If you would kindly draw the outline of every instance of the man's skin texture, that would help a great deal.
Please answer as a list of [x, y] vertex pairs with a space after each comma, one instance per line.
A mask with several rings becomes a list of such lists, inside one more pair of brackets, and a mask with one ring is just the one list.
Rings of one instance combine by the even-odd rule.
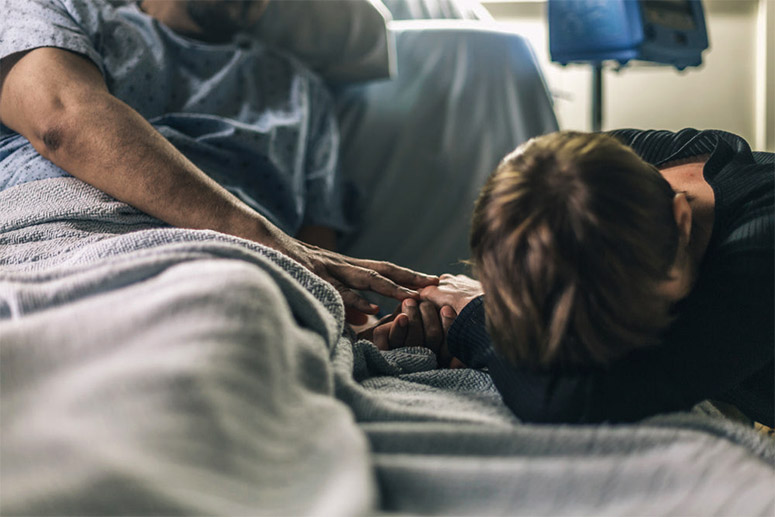
[[[313, 242], [308, 244], [289, 236], [214, 181], [184, 156], [130, 106], [111, 95], [97, 67], [88, 59], [72, 52], [54, 48], [38, 48], [10, 56], [0, 61], [0, 122], [27, 138], [41, 155], [74, 176], [118, 199], [173, 226], [214, 230], [251, 240], [271, 247], [293, 258], [335, 286], [341, 294], [353, 322], [363, 321], [363, 314], [375, 314], [379, 309], [357, 293], [355, 289], [371, 290], [400, 300], [417, 296], [415, 289], [436, 283], [438, 279], [383, 262], [349, 258], [323, 248], [334, 246], [333, 230], [319, 227], [301, 229], [299, 237]], [[188, 35], [197, 36], [197, 27], [185, 11], [186, 1], [146, 0], [140, 7], [164, 23], [168, 20]], [[262, 2], [252, 2], [250, 23], [255, 22], [263, 11]], [[220, 0], [210, 0], [203, 3], [221, 4]]]

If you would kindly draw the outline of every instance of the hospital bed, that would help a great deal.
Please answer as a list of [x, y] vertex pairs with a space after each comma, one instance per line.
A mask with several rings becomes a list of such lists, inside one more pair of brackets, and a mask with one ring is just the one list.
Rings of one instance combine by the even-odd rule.
[[[336, 292], [289, 259], [269, 249], [214, 232], [159, 227], [159, 222], [71, 178], [34, 182], [0, 193], [0, 430], [2, 478], [0, 500], [2, 514], [398, 515], [772, 515], [775, 510], [775, 448], [771, 439], [701, 403], [690, 412], [659, 415], [634, 425], [522, 425], [504, 406], [486, 371], [438, 369], [430, 351], [413, 348], [383, 353], [348, 330]], [[468, 219], [477, 190], [502, 155], [529, 137], [558, 129], [550, 98], [529, 44], [524, 38], [489, 25], [485, 10], [471, 2], [385, 0], [367, 3], [381, 18], [443, 17], [447, 20], [392, 20], [366, 47], [366, 52], [387, 48], [354, 71], [335, 70], [330, 76], [342, 128], [342, 167], [358, 199], [359, 230], [341, 243], [347, 254], [388, 260], [429, 272], [464, 271]]]

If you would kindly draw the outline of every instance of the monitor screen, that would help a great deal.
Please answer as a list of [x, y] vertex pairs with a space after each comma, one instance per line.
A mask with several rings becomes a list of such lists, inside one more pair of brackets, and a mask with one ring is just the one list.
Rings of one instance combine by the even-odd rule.
[[678, 30], [693, 30], [696, 26], [692, 13], [692, 9], [690, 0], [642, 0], [642, 6], [645, 19], [649, 22]]

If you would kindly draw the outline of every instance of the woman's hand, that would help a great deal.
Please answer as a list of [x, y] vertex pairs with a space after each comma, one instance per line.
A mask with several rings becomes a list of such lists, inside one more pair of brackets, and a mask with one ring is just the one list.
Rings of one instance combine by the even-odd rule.
[[481, 284], [477, 281], [465, 275], [456, 275], [444, 274], [439, 277], [438, 285], [432, 285], [425, 287], [420, 290], [420, 296], [422, 300], [428, 300], [438, 307], [450, 306], [458, 315], [468, 303], [478, 297], [484, 294]]
[[379, 307], [369, 302], [354, 290], [369, 290], [399, 300], [419, 297], [418, 289], [439, 283], [439, 277], [415, 272], [388, 262], [353, 258], [296, 240], [284, 234], [280, 233], [274, 235], [270, 246], [298, 261], [311, 271], [333, 285], [342, 296], [346, 311], [348, 322], [355, 324], [365, 323], [366, 315], [378, 313]]

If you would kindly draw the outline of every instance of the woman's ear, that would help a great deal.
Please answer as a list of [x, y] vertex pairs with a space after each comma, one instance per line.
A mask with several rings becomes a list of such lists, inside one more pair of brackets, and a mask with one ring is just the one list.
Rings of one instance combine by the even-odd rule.
[[681, 245], [687, 245], [690, 241], [692, 222], [692, 211], [685, 193], [679, 192], [673, 197], [673, 208], [674, 216], [679, 232], [679, 237]]

